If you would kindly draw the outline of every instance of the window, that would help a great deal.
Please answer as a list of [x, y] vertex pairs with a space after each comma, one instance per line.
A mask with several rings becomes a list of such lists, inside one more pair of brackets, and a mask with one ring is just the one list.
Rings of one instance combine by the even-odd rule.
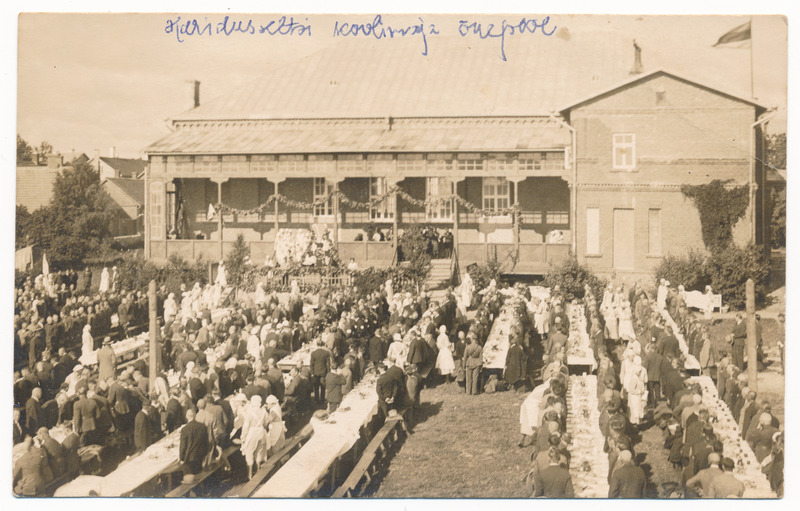
[[483, 209], [492, 212], [497, 212], [509, 207], [510, 198], [509, 197], [510, 193], [509, 183], [505, 177], [483, 177]]
[[[382, 202], [370, 208], [370, 220], [375, 221], [393, 221], [395, 212], [395, 196], [393, 194], [384, 198]], [[370, 177], [370, 200], [383, 196], [389, 191], [388, 184], [385, 178], [381, 177]]]
[[263, 173], [274, 172], [276, 169], [276, 163], [274, 155], [252, 155], [250, 158], [250, 168], [251, 172]]
[[218, 172], [220, 168], [219, 161], [219, 157], [215, 155], [213, 156], [201, 156], [195, 157], [195, 170], [198, 172]]
[[600, 220], [600, 212], [599, 208], [587, 208], [586, 213], [586, 255], [600, 255]]
[[613, 134], [613, 168], [621, 170], [631, 170], [635, 168], [635, 135], [631, 134]]
[[223, 155], [221, 158], [221, 171], [224, 173], [230, 173], [248, 170], [247, 159], [246, 155]]
[[150, 223], [150, 240], [163, 240], [165, 228], [165, 213], [164, 206], [165, 196], [163, 183], [159, 182], [151, 182], [149, 189], [150, 199], [149, 203]]
[[[442, 198], [448, 198], [454, 196], [454, 183], [446, 178], [433, 177], [426, 179], [427, 200], [431, 201]], [[427, 221], [447, 221], [449, 222], [453, 220], [453, 203], [452, 199], [436, 205], [429, 205], [426, 209]]]
[[660, 256], [662, 252], [662, 230], [661, 209], [649, 209], [648, 222], [648, 231], [649, 235], [648, 250], [648, 255]]
[[313, 199], [315, 203], [313, 209], [314, 216], [319, 217], [328, 217], [333, 216], [332, 200], [331, 198], [320, 204], [316, 204], [317, 201], [324, 199], [329, 196], [333, 189], [333, 185], [327, 182], [325, 178], [313, 178]]

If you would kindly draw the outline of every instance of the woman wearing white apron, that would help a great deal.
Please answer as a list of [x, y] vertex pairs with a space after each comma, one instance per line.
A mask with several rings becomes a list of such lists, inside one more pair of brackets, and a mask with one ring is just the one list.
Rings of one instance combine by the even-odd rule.
[[630, 414], [630, 423], [633, 425], [638, 425], [643, 417], [644, 404], [646, 396], [645, 395], [647, 384], [647, 372], [642, 366], [641, 358], [637, 355], [633, 359], [630, 367], [623, 382], [623, 386], [627, 394], [629, 414]]
[[705, 294], [706, 304], [704, 310], [704, 319], [709, 322], [712, 318], [712, 314], [714, 306], [714, 297], [713, 292], [711, 286], [706, 285], [705, 290]]
[[266, 428], [268, 424], [268, 412], [261, 406], [262, 398], [258, 395], [252, 396], [250, 404], [246, 407], [243, 413], [243, 421], [241, 437], [241, 450], [246, 462], [248, 466], [248, 479], [252, 478], [255, 469], [259, 465], [267, 460], [268, 440], [267, 432]]
[[452, 344], [446, 332], [446, 326], [442, 325], [439, 330], [440, 332], [437, 338], [437, 343], [438, 353], [436, 363], [436, 368], [441, 372], [439, 373], [449, 381], [451, 375], [455, 369], [455, 365], [452, 353]]
[[631, 341], [636, 339], [632, 321], [632, 314], [629, 300], [622, 300], [619, 310], [619, 331], [618, 333], [620, 338], [626, 341]]
[[271, 455], [279, 451], [285, 443], [285, 437], [286, 429], [284, 421], [282, 419], [282, 411], [277, 397], [270, 394], [266, 400], [266, 407], [268, 411], [267, 422], [268, 420], [268, 453]]
[[102, 293], [108, 292], [110, 288], [110, 280], [108, 268], [104, 267], [101, 273], [101, 277], [99, 289], [99, 292]]
[[91, 334], [91, 324], [84, 325], [82, 336], [82, 353], [80, 359], [83, 364], [88, 363], [88, 358], [94, 351], [94, 342], [93, 337]]

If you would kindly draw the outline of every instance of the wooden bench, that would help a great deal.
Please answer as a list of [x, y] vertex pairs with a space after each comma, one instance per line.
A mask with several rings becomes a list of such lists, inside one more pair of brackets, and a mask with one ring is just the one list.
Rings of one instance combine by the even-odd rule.
[[280, 468], [313, 434], [313, 429], [310, 425], [306, 425], [303, 429], [288, 440], [281, 450], [271, 456], [259, 469], [248, 482], [225, 493], [222, 497], [241, 498], [250, 497], [276, 469]]
[[370, 484], [371, 478], [374, 473], [375, 462], [380, 460], [386, 455], [387, 439], [389, 445], [397, 440], [399, 430], [407, 431], [405, 421], [400, 417], [389, 419], [374, 436], [362, 453], [361, 457], [342, 485], [334, 491], [331, 498], [340, 498], [358, 496], [357, 488], [362, 479], [366, 478], [365, 486]]
[[227, 458], [232, 454], [239, 449], [239, 445], [231, 445], [221, 452], [221, 456], [198, 474], [197, 473], [191, 482], [183, 482], [164, 496], [168, 498], [174, 498], [185, 497], [188, 493], [223, 466], [227, 463]]

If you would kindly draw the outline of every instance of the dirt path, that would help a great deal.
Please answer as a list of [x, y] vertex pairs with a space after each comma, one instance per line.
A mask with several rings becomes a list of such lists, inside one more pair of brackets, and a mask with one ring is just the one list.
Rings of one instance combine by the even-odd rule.
[[385, 472], [377, 477], [364, 496], [384, 498], [520, 498], [529, 496], [522, 479], [527, 469], [532, 448], [519, 449], [519, 407], [527, 394], [508, 392], [467, 396], [460, 387], [452, 383], [421, 391], [422, 411], [419, 424], [390, 460]]

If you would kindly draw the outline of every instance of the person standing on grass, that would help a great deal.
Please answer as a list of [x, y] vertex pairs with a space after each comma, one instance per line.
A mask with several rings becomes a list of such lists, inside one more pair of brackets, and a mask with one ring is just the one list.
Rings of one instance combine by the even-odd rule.
[[734, 461], [730, 458], [725, 457], [722, 461], [721, 466], [724, 472], [714, 477], [710, 484], [709, 493], [709, 497], [717, 499], [724, 498], [741, 498], [744, 492], [744, 484], [735, 477], [732, 473], [735, 466]]
[[735, 315], [736, 324], [732, 330], [730, 336], [732, 347], [732, 362], [740, 371], [744, 370], [744, 350], [747, 334], [746, 324], [743, 316], [740, 312]]
[[627, 450], [622, 450], [619, 454], [610, 480], [608, 498], [644, 498], [645, 494], [646, 478], [643, 469], [635, 464], [632, 458], [632, 453]]
[[548, 452], [549, 460], [549, 466], [539, 472], [536, 486], [533, 493], [533, 497], [558, 498], [574, 498], [574, 490], [571, 476], [568, 470], [561, 465], [561, 454], [556, 447], [551, 447]]
[[469, 335], [469, 343], [465, 349], [464, 354], [463, 364], [465, 368], [466, 378], [466, 393], [469, 395], [476, 395], [479, 391], [479, 379], [482, 366], [482, 347], [478, 344], [476, 336]]

